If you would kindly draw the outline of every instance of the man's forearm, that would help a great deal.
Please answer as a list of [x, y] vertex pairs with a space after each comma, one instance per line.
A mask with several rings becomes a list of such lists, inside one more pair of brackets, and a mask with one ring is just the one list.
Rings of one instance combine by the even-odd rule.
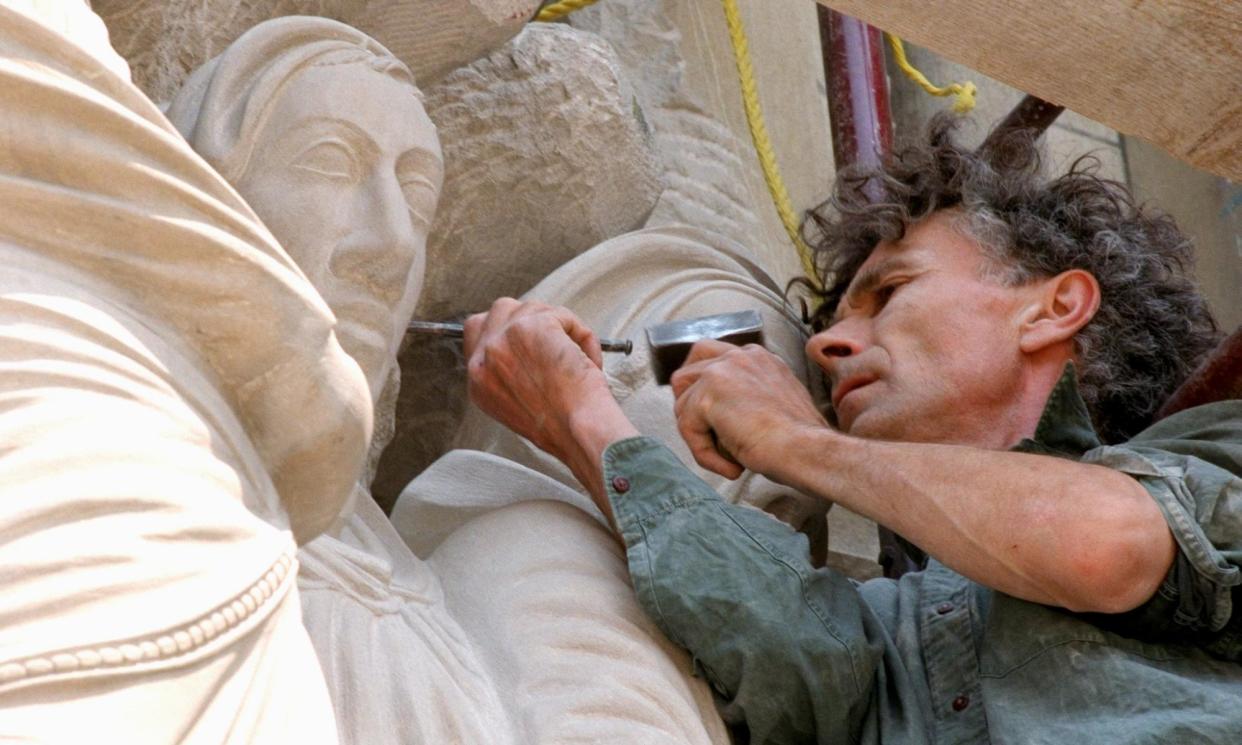
[[1135, 479], [1107, 468], [1043, 456], [948, 445], [884, 442], [852, 438], [831, 430], [806, 428], [791, 436], [787, 459], [768, 476], [841, 504], [898, 532], [956, 571], [990, 587], [1024, 599], [1079, 610], [1117, 612], [1131, 609], [1150, 597], [1164, 577], [1174, 557], [1174, 543], [1158, 506]]
[[615, 529], [615, 521], [603, 482], [602, 460], [604, 451], [613, 442], [640, 434], [614, 401], [601, 399], [595, 405], [582, 407], [571, 414], [569, 427], [574, 442], [560, 458], [587, 490], [593, 501]]

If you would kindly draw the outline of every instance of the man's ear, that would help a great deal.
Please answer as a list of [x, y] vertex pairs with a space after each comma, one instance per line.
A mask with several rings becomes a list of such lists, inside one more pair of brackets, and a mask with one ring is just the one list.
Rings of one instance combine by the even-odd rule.
[[1030, 304], [1025, 310], [1019, 330], [1020, 347], [1024, 353], [1031, 354], [1068, 341], [1093, 318], [1099, 307], [1101, 294], [1098, 282], [1092, 274], [1084, 270], [1072, 269], [1038, 283]]

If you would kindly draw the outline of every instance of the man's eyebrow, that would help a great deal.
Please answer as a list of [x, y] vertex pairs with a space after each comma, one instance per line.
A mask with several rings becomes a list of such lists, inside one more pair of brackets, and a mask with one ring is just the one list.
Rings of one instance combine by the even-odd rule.
[[911, 264], [903, 257], [892, 257], [884, 260], [877, 264], [865, 268], [857, 273], [846, 292], [838, 303], [834, 316], [834, 320], [839, 319], [842, 307], [846, 305], [854, 305], [858, 297], [873, 292], [887, 276], [895, 271], [908, 268]]

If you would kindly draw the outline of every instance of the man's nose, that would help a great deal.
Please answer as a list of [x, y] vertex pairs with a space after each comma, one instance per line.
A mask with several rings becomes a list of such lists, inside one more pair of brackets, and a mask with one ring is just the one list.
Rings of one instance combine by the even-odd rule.
[[837, 361], [860, 354], [865, 347], [865, 332], [860, 323], [846, 318], [811, 336], [806, 345], [806, 352], [808, 357], [826, 372], [830, 372]]

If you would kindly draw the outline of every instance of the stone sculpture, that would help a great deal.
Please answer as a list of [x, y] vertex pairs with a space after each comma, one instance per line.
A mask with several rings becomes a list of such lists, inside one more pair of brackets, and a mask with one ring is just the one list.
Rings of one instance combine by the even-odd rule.
[[[596, 35], [561, 24], [536, 23], [529, 26], [501, 50], [451, 74], [428, 91], [428, 111], [439, 127], [448, 163], [444, 204], [429, 241], [428, 281], [419, 309], [429, 317], [448, 317], [486, 309], [496, 297], [521, 295], [566, 261], [607, 239], [642, 227], [663, 190], [658, 159], [652, 154], [642, 119], [611, 46]], [[485, 263], [489, 272], [473, 271]]]
[[35, 742], [336, 742], [327, 690], [299, 614], [294, 535], [309, 539], [337, 518], [363, 460], [372, 418], [362, 372], [335, 339], [332, 314], [306, 278], [232, 188], [197, 156], [151, 102], [129, 81], [123, 63], [102, 44], [102, 26], [83, 1], [0, 3], [0, 200], [0, 250], [5, 268], [0, 277], [0, 561], [6, 579], [0, 598], [0, 705], [4, 739]]
[[[343, 520], [300, 551], [304, 617], [327, 677], [343, 742], [469, 743], [644, 742], [697, 743], [726, 741], [705, 685], [688, 677], [689, 661], [653, 629], [632, 598], [619, 549], [590, 517], [566, 504], [579, 496], [560, 483], [517, 465], [500, 462], [512, 506], [477, 516], [462, 535], [422, 561], [411, 553], [360, 482]], [[169, 108], [170, 116], [205, 157], [237, 185], [341, 318], [342, 345], [356, 355], [377, 402], [395, 364], [396, 347], [421, 288], [423, 251], [442, 173], [438, 144], [406, 70], [375, 42], [356, 30], [325, 19], [282, 18], [256, 26], [191, 78]], [[470, 501], [470, 483], [448, 485], [447, 499]]]

